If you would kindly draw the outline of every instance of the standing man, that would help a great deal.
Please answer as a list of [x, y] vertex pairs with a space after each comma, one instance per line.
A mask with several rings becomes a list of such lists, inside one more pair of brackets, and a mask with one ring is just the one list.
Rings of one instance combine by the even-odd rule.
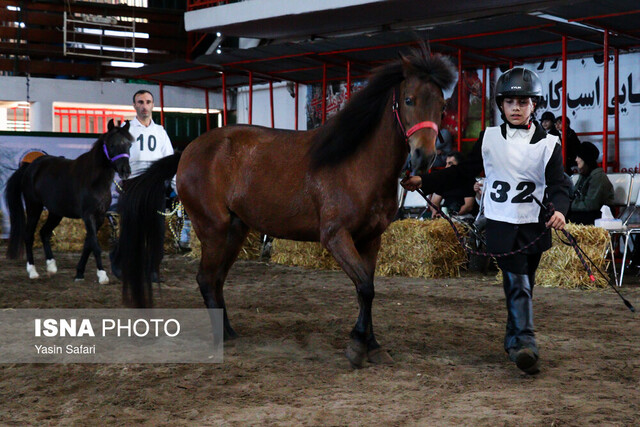
[[[131, 174], [129, 178], [121, 183], [121, 192], [126, 192], [153, 162], [159, 159], [173, 154], [174, 152], [171, 142], [164, 128], [160, 125], [154, 123], [152, 119], [152, 113], [154, 106], [153, 95], [147, 90], [142, 89], [133, 94], [133, 106], [136, 111], [136, 116], [130, 123], [129, 133], [135, 138], [130, 150], [130, 160]], [[109, 255], [113, 274], [121, 279], [121, 265], [120, 252], [116, 243]], [[153, 272], [152, 282], [159, 282], [159, 272]], [[171, 185], [175, 189], [175, 176]]]
[[164, 128], [160, 125], [154, 123], [152, 119], [152, 113], [154, 106], [154, 102], [153, 95], [148, 91], [143, 89], [136, 92], [133, 97], [133, 106], [136, 111], [136, 116], [130, 123], [130, 133], [135, 139], [130, 151], [130, 158], [131, 174], [129, 179], [123, 182], [123, 188], [124, 190], [131, 185], [136, 178], [140, 175], [155, 161], [159, 159], [173, 154], [174, 152], [171, 142]]

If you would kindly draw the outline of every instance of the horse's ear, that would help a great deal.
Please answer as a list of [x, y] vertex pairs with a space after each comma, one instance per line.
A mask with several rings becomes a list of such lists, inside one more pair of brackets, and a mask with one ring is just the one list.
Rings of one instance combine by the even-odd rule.
[[114, 120], [112, 119], [110, 119], [108, 123], [108, 131], [110, 131], [114, 128], [115, 124], [114, 126]]
[[126, 120], [126, 122], [124, 126], [123, 125], [123, 130], [126, 132], [128, 132], [130, 127], [130, 121], [128, 120]]
[[405, 80], [409, 74], [414, 74], [415, 72], [415, 68], [412, 64], [410, 58], [406, 56], [401, 53], [399, 53], [400, 59], [402, 63], [403, 73]]

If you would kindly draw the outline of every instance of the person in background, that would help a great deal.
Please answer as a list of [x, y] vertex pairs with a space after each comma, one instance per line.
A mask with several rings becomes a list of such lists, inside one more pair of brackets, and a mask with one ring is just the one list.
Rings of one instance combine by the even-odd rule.
[[[133, 97], [133, 106], [136, 111], [136, 116], [130, 123], [130, 132], [134, 139], [130, 152], [130, 158], [131, 174], [128, 180], [122, 182], [122, 186], [124, 190], [133, 183], [136, 178], [140, 175], [155, 161], [159, 159], [173, 154], [174, 150], [166, 131], [162, 126], [155, 123], [152, 118], [152, 113], [154, 106], [154, 101], [153, 96], [148, 90], [138, 90]], [[175, 177], [172, 187], [175, 189]]]
[[568, 220], [573, 223], [589, 225], [593, 225], [596, 219], [601, 217], [601, 209], [603, 205], [612, 205], [614, 200], [614, 195], [613, 186], [603, 169], [597, 165], [597, 161], [600, 154], [598, 148], [593, 144], [589, 142], [582, 142], [578, 148], [578, 152], [575, 158], [580, 175], [575, 186], [574, 194], [574, 198], [571, 203]]
[[556, 129], [555, 124], [556, 119], [553, 113], [549, 111], [545, 111], [541, 116], [540, 123], [543, 128], [548, 134], [556, 136], [559, 138], [561, 138], [560, 132]]
[[[565, 225], [565, 215], [569, 207], [569, 185], [565, 179], [561, 146], [558, 137], [548, 134], [534, 119], [534, 112], [542, 94], [542, 84], [536, 72], [517, 66], [501, 75], [495, 85], [495, 100], [504, 121], [502, 125], [488, 128], [481, 134], [467, 160], [459, 165], [403, 180], [404, 187], [412, 191], [422, 187], [424, 192], [443, 192], [461, 185], [479, 175], [483, 168], [486, 176], [483, 187], [483, 212], [487, 219], [486, 232], [488, 251], [494, 253], [517, 252], [497, 259], [502, 272], [504, 293], [506, 298], [507, 318], [504, 348], [510, 360], [526, 374], [538, 373], [539, 354], [534, 332], [532, 293], [537, 269], [543, 252], [551, 247], [551, 228], [562, 230]], [[543, 210], [536, 200], [543, 202], [549, 201], [555, 206], [555, 212]]]
[[446, 166], [446, 160], [448, 155], [452, 152], [453, 140], [452, 134], [448, 130], [443, 128], [444, 129], [440, 129], [439, 134], [436, 140], [436, 157], [432, 166], [432, 167], [437, 168], [441, 168]]
[[[458, 187], [449, 191], [446, 191], [441, 194], [434, 194], [431, 198], [432, 203], [449, 215], [455, 215], [459, 216], [470, 215], [474, 207], [474, 198], [475, 194], [473, 188], [474, 181], [469, 181], [466, 185]], [[448, 154], [446, 161], [446, 168], [457, 165], [462, 161], [463, 157], [460, 152], [455, 151]], [[430, 206], [432, 218], [436, 218], [440, 216], [435, 208]]]
[[565, 172], [570, 175], [578, 172], [577, 164], [575, 159], [577, 155], [580, 144], [580, 141], [575, 131], [570, 126], [570, 120], [567, 116], [565, 119], [567, 128], [566, 132], [563, 132], [562, 125], [562, 116], [556, 118], [555, 126], [558, 131], [562, 135], [561, 139], [566, 146], [566, 159]]
[[[147, 90], [142, 89], [133, 94], [133, 106], [136, 112], [136, 116], [130, 123], [129, 133], [135, 138], [130, 150], [129, 162], [131, 169], [131, 176], [126, 180], [122, 181], [119, 190], [125, 192], [131, 187], [142, 173], [154, 162], [159, 159], [173, 154], [174, 150], [168, 135], [162, 126], [153, 122], [152, 115], [154, 104], [153, 95]], [[121, 279], [120, 254], [117, 243], [109, 255], [113, 274]], [[159, 272], [153, 272], [152, 282], [160, 282]], [[175, 175], [170, 185], [175, 191]]]

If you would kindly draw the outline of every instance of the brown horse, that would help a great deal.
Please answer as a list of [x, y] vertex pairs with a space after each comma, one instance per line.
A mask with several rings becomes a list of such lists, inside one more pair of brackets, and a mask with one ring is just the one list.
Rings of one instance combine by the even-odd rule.
[[414, 55], [400, 59], [377, 70], [371, 77], [367, 86], [356, 94], [344, 109], [325, 126], [315, 130], [299, 132], [244, 125], [238, 125], [212, 130], [193, 141], [183, 152], [157, 161], [122, 198], [120, 251], [118, 262], [122, 268], [125, 300], [139, 306], [151, 306], [151, 273], [157, 270], [161, 258], [163, 218], [156, 213], [163, 205], [163, 182], [177, 172], [177, 190], [202, 245], [202, 253], [197, 280], [207, 308], [224, 308], [224, 338], [237, 336], [229, 323], [223, 293], [225, 279], [240, 250], [250, 228], [277, 238], [305, 241], [320, 241], [332, 254], [356, 286], [360, 312], [345, 353], [353, 366], [361, 367], [366, 359], [374, 363], [392, 362], [390, 355], [380, 347], [374, 336], [372, 324], [372, 303], [374, 296], [374, 274], [381, 236], [396, 214], [398, 177], [410, 151], [413, 171], [423, 170], [431, 165], [435, 154], [435, 142], [444, 106], [443, 89], [453, 84], [455, 73], [450, 61], [440, 56]]

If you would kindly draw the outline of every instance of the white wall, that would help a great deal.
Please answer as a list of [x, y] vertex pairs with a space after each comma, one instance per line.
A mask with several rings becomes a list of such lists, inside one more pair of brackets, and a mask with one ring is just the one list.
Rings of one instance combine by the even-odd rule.
[[[274, 127], [282, 129], [295, 129], [295, 99], [289, 94], [285, 82], [273, 84], [274, 112]], [[269, 95], [269, 84], [264, 85], [254, 85], [253, 92], [252, 124], [271, 127], [271, 113]], [[237, 101], [237, 119], [238, 123], [249, 123], [248, 116], [249, 94], [248, 87], [243, 87], [238, 90]], [[307, 130], [306, 106], [307, 88], [305, 85], [299, 85], [298, 108], [298, 130]]]
[[[143, 89], [149, 90], [154, 96], [156, 107], [160, 107], [160, 95], [159, 86], [155, 85], [135, 84], [116, 82], [106, 82], [39, 78], [30, 78], [27, 85], [27, 77], [0, 77], [0, 101], [27, 101], [27, 91], [29, 94], [31, 131], [53, 131], [53, 102], [65, 102], [118, 105], [132, 105], [132, 95], [138, 90]], [[205, 108], [205, 92], [201, 90], [170, 86], [163, 86], [164, 107]], [[221, 92], [209, 92], [209, 108], [216, 109], [222, 109], [223, 105]]]

